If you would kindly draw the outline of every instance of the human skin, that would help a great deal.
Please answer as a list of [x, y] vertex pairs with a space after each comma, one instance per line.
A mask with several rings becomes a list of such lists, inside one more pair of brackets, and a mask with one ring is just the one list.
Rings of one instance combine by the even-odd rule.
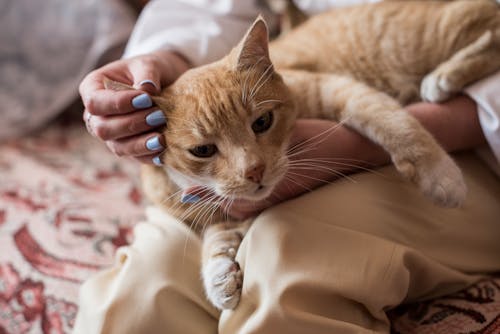
[[[146, 93], [152, 95], [158, 94], [162, 87], [166, 87], [190, 67], [189, 63], [181, 56], [171, 51], [160, 50], [149, 54], [127, 59], [118, 60], [93, 71], [86, 76], [80, 85], [79, 90], [85, 109], [83, 118], [90, 133], [104, 142], [116, 156], [130, 157], [142, 163], [153, 163], [152, 159], [161, 152], [161, 148], [154, 150], [149, 150], [146, 145], [147, 140], [157, 136], [161, 145], [165, 145], [163, 137], [159, 131], [165, 123], [157, 118], [155, 123], [160, 123], [153, 126], [147, 124], [146, 120], [148, 115], [159, 109], [153, 105], [142, 108], [133, 107], [133, 99]], [[106, 77], [112, 80], [133, 86], [136, 90], [129, 90], [115, 91], [104, 88], [103, 82]]]

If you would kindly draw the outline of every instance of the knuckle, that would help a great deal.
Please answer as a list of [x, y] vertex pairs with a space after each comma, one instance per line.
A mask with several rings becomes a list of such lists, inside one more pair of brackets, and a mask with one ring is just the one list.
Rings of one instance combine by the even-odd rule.
[[124, 156], [124, 152], [120, 146], [114, 141], [107, 141], [106, 144], [111, 152], [115, 155], [119, 157], [120, 157]]
[[143, 140], [136, 140], [132, 146], [133, 155], [141, 155], [149, 152], [146, 146], [146, 142]]
[[114, 100], [112, 104], [113, 112], [113, 113], [118, 114], [122, 113], [121, 112], [121, 104], [122, 106], [120, 99], [119, 100], [118, 98]]
[[82, 101], [84, 105], [84, 106], [90, 114], [95, 114], [96, 112], [96, 98], [94, 94], [89, 94], [91, 95], [87, 95], [83, 96], [82, 94]]
[[78, 89], [79, 92], [81, 96], [85, 95], [85, 88], [87, 83], [94, 74], [95, 71], [91, 71], [93, 72], [88, 73], [83, 79], [80, 83]]
[[107, 127], [105, 123], [101, 121], [97, 122], [95, 122], [92, 126], [93, 131], [95, 135], [99, 138], [103, 140], [107, 140], [110, 139], [109, 136], [109, 132]]
[[141, 73], [142, 72], [148, 76], [156, 70], [160, 65], [159, 59], [156, 56], [152, 55], [148, 55], [137, 59], [137, 67], [141, 69]]

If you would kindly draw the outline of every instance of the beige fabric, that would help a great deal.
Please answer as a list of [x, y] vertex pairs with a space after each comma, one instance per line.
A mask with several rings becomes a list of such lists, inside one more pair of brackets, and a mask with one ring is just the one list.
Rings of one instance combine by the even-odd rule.
[[118, 252], [116, 266], [88, 280], [82, 288], [80, 308], [75, 327], [75, 333], [148, 333], [189, 334], [210, 333], [235, 334], [316, 333], [389, 333], [389, 326], [384, 311], [403, 302], [432, 297], [458, 290], [473, 282], [478, 277], [471, 274], [500, 269], [500, 181], [472, 154], [463, 154], [458, 157], [469, 187], [469, 197], [463, 208], [454, 210], [437, 208], [424, 199], [413, 186], [401, 180], [392, 167], [386, 167], [374, 173], [363, 173], [352, 176], [354, 181], [342, 180], [272, 209], [258, 217], [243, 242], [237, 257], [245, 273], [242, 299], [235, 311], [224, 311], [218, 322], [218, 314], [204, 298], [199, 273], [200, 242], [184, 225], [154, 209], [149, 209], [149, 222], [136, 225], [134, 243]]

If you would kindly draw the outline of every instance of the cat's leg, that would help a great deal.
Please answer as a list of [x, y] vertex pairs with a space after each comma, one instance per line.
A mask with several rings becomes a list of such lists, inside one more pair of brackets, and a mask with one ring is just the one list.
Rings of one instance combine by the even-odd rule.
[[[403, 107], [394, 99], [388, 95], [349, 77], [326, 74], [318, 74], [306, 72], [289, 72], [283, 77], [290, 85], [293, 95], [297, 96], [298, 107], [301, 113], [300, 117], [321, 117], [339, 120], [367, 137], [384, 148], [391, 156], [393, 162], [401, 174], [416, 183], [424, 194], [434, 202], [442, 206], [455, 207], [460, 205], [464, 201], [466, 194], [466, 187], [460, 169], [445, 151], [438, 144], [430, 133], [426, 131], [418, 121], [405, 111]], [[292, 80], [287, 76], [296, 76]]]
[[240, 298], [243, 279], [243, 275], [238, 264], [235, 259], [236, 254], [244, 235], [248, 229], [250, 222], [236, 223], [227, 223], [225, 222], [212, 225], [208, 227], [203, 236], [202, 262], [202, 276], [206, 294], [210, 302], [219, 309], [232, 309], [236, 307]]
[[463, 89], [467, 85], [482, 78], [495, 71], [500, 69], [500, 29], [495, 32], [487, 31], [471, 44], [460, 50], [449, 59], [441, 64], [424, 78], [421, 84], [421, 96], [423, 100], [431, 102], [442, 102], [446, 100]]

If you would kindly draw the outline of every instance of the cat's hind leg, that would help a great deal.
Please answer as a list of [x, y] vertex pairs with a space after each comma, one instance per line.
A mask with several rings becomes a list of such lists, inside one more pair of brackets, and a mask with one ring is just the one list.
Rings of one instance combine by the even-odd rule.
[[490, 30], [486, 31], [475, 41], [459, 51], [448, 60], [442, 63], [432, 72], [425, 76], [421, 84], [421, 96], [424, 101], [433, 102], [442, 102], [446, 100], [463, 89], [467, 85], [480, 79], [495, 71], [500, 69], [500, 28], [494, 32]]
[[243, 280], [243, 275], [239, 265], [235, 260], [236, 254], [243, 237], [247, 230], [250, 223], [227, 223], [225, 222], [212, 225], [208, 227], [203, 236], [202, 265], [202, 276], [206, 294], [209, 301], [215, 306], [220, 309], [234, 309], [239, 302]]

